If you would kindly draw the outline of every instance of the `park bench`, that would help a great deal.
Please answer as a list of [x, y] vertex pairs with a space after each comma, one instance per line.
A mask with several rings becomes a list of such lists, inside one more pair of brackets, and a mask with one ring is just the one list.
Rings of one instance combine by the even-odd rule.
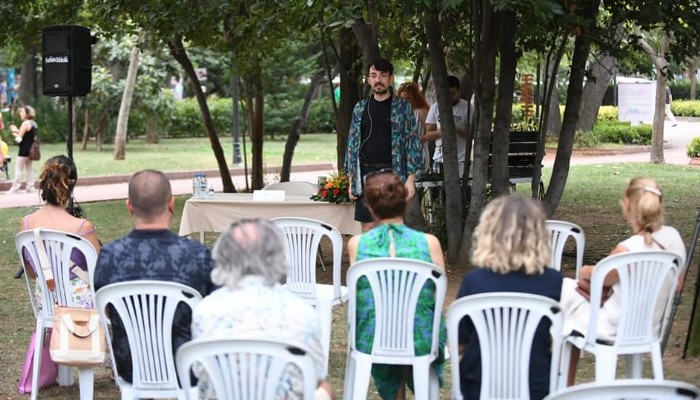
[[[531, 132], [511, 131], [509, 135], [508, 164], [509, 178], [512, 191], [515, 191], [515, 185], [519, 183], [531, 183], [534, 177], [535, 164], [536, 160], [538, 144], [538, 132]], [[544, 184], [540, 179], [539, 186], [539, 196], [541, 199], [544, 194]], [[491, 153], [489, 159], [489, 165], [491, 158]], [[492, 167], [489, 166], [489, 172]]]

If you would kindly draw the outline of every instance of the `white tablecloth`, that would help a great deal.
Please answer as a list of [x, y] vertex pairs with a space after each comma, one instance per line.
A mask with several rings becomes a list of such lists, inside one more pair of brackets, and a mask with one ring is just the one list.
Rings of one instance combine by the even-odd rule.
[[354, 220], [354, 204], [350, 203], [342, 204], [335, 204], [313, 201], [307, 196], [299, 196], [287, 195], [284, 201], [260, 201], [254, 202], [252, 193], [216, 193], [212, 199], [190, 199], [186, 201], [182, 215], [179, 231], [179, 236], [184, 236], [199, 232], [220, 232], [231, 223], [244, 218], [250, 218], [301, 217], [317, 219], [335, 227], [343, 234], [355, 235], [361, 233], [361, 224]]

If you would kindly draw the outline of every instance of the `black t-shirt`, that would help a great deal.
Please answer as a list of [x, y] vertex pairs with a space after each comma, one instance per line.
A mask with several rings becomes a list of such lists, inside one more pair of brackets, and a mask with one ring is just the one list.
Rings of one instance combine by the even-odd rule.
[[391, 151], [391, 112], [392, 98], [390, 97], [383, 101], [377, 101], [371, 96], [362, 115], [361, 132], [360, 158], [362, 162], [388, 164], [392, 164]]
[[31, 130], [27, 131], [22, 138], [22, 140], [19, 144], [19, 149], [18, 156], [23, 157], [29, 157], [29, 151], [31, 147], [35, 137], [37, 129], [37, 125], [34, 121], [30, 121], [32, 126]]

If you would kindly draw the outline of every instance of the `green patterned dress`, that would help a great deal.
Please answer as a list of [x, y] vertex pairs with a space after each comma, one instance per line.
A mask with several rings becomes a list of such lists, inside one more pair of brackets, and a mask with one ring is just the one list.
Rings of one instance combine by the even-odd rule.
[[[391, 236], [394, 240], [395, 256], [423, 261], [432, 262], [427, 240], [424, 233], [414, 230], [402, 224], [383, 224], [361, 235], [358, 245], [357, 261], [373, 258], [390, 256]], [[373, 295], [369, 284], [366, 278], [361, 278], [358, 282], [357, 290], [356, 345], [358, 350], [365, 353], [371, 353], [374, 338], [375, 318]], [[424, 355], [429, 353], [431, 347], [433, 314], [435, 305], [435, 288], [433, 283], [429, 281], [423, 288], [419, 296], [415, 319], [414, 343], [416, 355]], [[401, 383], [403, 365], [372, 364], [372, 373], [378, 392], [383, 399], [394, 399]], [[441, 321], [439, 345], [440, 353], [433, 366], [442, 383], [444, 356], [443, 351], [446, 339], [445, 320]], [[413, 389], [411, 374], [407, 378], [409, 388]]]

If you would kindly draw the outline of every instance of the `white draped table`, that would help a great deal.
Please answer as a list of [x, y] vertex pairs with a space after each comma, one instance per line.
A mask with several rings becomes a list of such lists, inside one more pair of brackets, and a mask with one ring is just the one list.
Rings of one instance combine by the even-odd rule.
[[199, 232], [202, 239], [201, 232], [220, 232], [231, 223], [244, 218], [262, 218], [269, 219], [279, 217], [301, 217], [319, 220], [335, 227], [343, 234], [355, 235], [361, 233], [360, 223], [354, 220], [354, 204], [350, 203], [340, 204], [313, 201], [307, 196], [301, 196], [287, 195], [284, 201], [253, 201], [253, 193], [216, 193], [211, 199], [196, 199], [192, 198], [186, 201], [182, 215], [179, 231], [179, 236], [184, 236]]

